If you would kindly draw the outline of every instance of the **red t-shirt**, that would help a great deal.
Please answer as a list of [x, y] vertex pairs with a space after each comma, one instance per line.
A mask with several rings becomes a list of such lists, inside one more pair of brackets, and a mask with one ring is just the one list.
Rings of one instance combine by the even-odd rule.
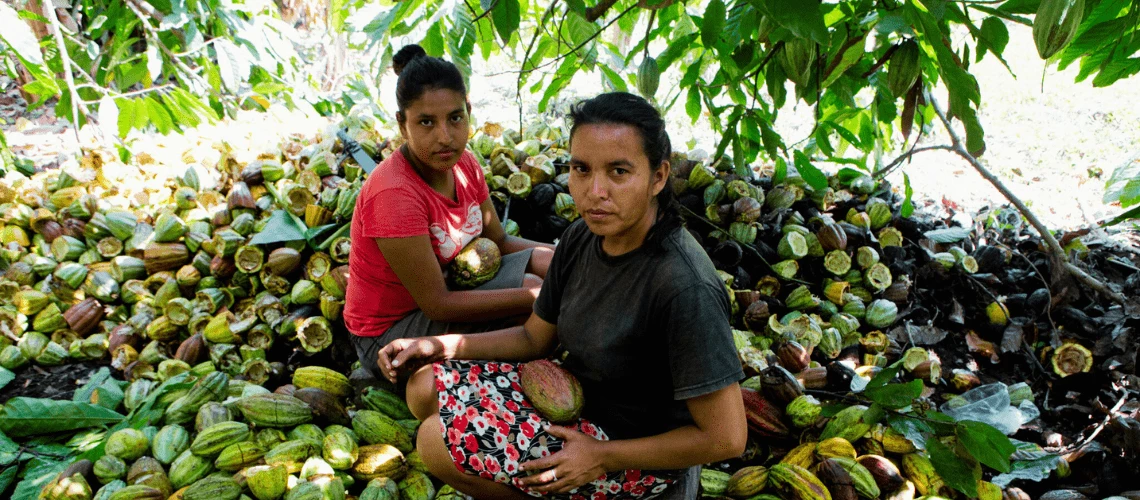
[[343, 315], [348, 330], [357, 336], [379, 336], [398, 321], [419, 308], [378, 248], [373, 238], [400, 238], [427, 234], [431, 236], [431, 244], [441, 267], [450, 263], [464, 246], [482, 233], [483, 225], [480, 204], [490, 196], [483, 172], [472, 153], [465, 151], [453, 169], [457, 201], [453, 201], [432, 189], [413, 169], [401, 152], [397, 151], [379, 164], [365, 182], [356, 201], [351, 228], [352, 251], [349, 259], [350, 272]]

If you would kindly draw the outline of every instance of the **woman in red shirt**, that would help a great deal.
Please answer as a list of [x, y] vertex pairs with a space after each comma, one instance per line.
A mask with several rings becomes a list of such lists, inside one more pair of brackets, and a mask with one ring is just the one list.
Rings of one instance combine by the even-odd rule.
[[[428, 55], [417, 45], [408, 45], [396, 54], [392, 63], [397, 73], [397, 119], [405, 144], [372, 172], [357, 199], [351, 230], [352, 248], [344, 318], [362, 365], [378, 379], [383, 379], [377, 368], [377, 351], [394, 339], [490, 330], [503, 324], [494, 321], [528, 316], [553, 254], [553, 246], [506, 235], [491, 201], [484, 175], [473, 154], [465, 150], [470, 131], [470, 107], [463, 78], [454, 64]], [[479, 236], [495, 241], [504, 257], [496, 278], [475, 290], [457, 291], [448, 289], [444, 273], [448, 265], [466, 244]]]

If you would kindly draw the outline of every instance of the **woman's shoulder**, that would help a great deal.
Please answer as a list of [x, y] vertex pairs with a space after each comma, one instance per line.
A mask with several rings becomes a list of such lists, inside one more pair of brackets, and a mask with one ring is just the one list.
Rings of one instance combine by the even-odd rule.
[[720, 283], [715, 267], [704, 250], [692, 235], [683, 227], [678, 227], [662, 241], [664, 250], [657, 261], [659, 282], [666, 288], [679, 291], [697, 284], [716, 285]]

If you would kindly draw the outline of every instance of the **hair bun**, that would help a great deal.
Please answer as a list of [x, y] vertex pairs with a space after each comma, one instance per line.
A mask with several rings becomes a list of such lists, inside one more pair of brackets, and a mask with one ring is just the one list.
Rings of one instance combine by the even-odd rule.
[[393, 57], [393, 69], [398, 77], [403, 69], [412, 61], [420, 57], [427, 56], [426, 52], [422, 47], [417, 44], [410, 44], [401, 48]]

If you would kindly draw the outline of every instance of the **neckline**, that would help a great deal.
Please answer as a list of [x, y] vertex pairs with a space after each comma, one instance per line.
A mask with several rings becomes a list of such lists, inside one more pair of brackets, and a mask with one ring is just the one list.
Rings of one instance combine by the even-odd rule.
[[599, 260], [603, 263], [611, 266], [615, 266], [623, 264], [645, 253], [645, 242], [643, 241], [641, 245], [634, 249], [622, 254], [615, 256], [609, 254], [605, 252], [602, 245], [603, 241], [603, 237], [590, 232], [594, 239], [593, 248], [595, 253]]
[[426, 182], [416, 171], [412, 161], [403, 154], [403, 148], [397, 148], [396, 153], [400, 156], [407, 174], [417, 183], [442, 201], [452, 206], [456, 207], [460, 206], [460, 200], [458, 180], [456, 174], [456, 170], [466, 151], [461, 152], [459, 160], [451, 169], [455, 191], [455, 201], [439, 192]]

